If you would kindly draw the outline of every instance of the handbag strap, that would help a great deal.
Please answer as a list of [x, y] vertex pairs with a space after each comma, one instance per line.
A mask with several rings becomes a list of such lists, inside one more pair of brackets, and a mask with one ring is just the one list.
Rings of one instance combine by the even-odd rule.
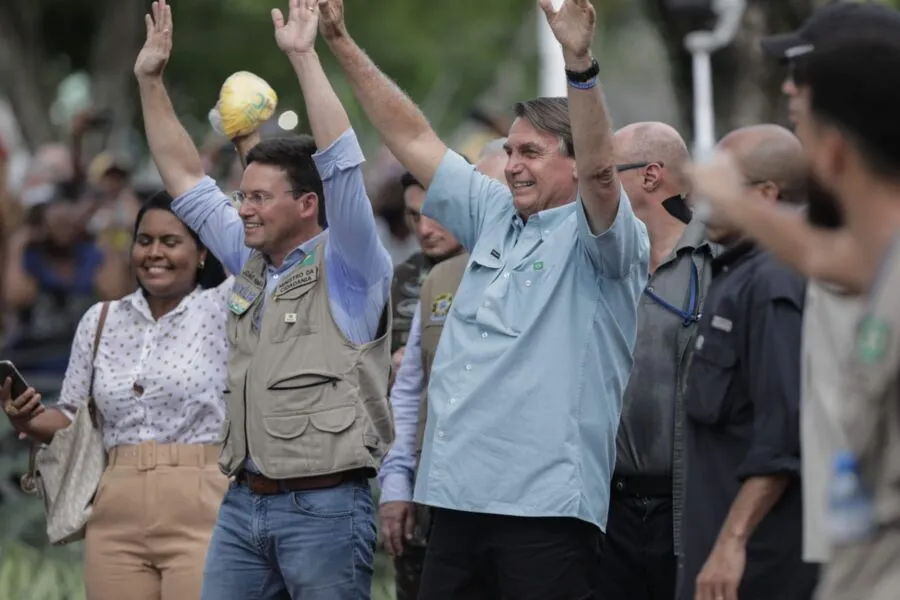
[[87, 405], [93, 427], [98, 428], [97, 411], [93, 393], [96, 369], [94, 364], [97, 355], [102, 334], [107, 317], [110, 303], [105, 301], [102, 306], [100, 315], [94, 338], [91, 365], [92, 365], [87, 402]]
[[[104, 302], [102, 306], [100, 315], [94, 338], [91, 363], [92, 367], [87, 402], [87, 406], [92, 424], [96, 428], [98, 428], [97, 411], [93, 393], [95, 374], [94, 362], [97, 355], [100, 342], [108, 313], [110, 302]], [[36, 457], [41, 444], [36, 440], [32, 440], [29, 455], [29, 463], [28, 472], [21, 477], [20, 482], [20, 486], [23, 491], [30, 494], [37, 492], [36, 479]]]

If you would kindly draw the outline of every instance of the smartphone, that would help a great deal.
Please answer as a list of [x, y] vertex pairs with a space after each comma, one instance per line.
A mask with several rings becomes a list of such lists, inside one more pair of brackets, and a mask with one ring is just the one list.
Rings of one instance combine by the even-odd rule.
[[11, 400], [16, 398], [25, 393], [29, 386], [22, 375], [18, 371], [12, 362], [8, 360], [2, 360], [0, 363], [0, 384], [2, 386], [8, 376], [12, 379], [11, 394]]

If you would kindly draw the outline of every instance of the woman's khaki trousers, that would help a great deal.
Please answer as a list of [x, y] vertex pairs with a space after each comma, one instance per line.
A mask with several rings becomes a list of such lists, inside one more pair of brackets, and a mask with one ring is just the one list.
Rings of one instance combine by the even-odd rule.
[[207, 547], [228, 482], [217, 466], [219, 447], [210, 445], [157, 444], [149, 442], [134, 446], [119, 446], [110, 451], [108, 468], [103, 475], [86, 529], [85, 546], [85, 582], [88, 600], [194, 600], [199, 599]]

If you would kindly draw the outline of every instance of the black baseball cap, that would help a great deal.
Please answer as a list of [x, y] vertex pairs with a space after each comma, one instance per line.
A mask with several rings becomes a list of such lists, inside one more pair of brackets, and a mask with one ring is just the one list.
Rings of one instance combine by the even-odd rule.
[[768, 37], [761, 40], [761, 46], [766, 53], [782, 62], [786, 62], [814, 51], [816, 47], [840, 37], [851, 36], [886, 36], [894, 38], [900, 37], [900, 11], [880, 3], [862, 2], [836, 2], [815, 11], [797, 31]]

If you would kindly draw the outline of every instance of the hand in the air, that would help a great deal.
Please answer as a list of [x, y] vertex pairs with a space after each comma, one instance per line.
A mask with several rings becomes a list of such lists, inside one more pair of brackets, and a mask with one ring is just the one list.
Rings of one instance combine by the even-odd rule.
[[322, 35], [326, 40], [333, 39], [345, 33], [344, 12], [343, 0], [319, 0], [320, 26], [320, 31]]
[[171, 54], [173, 44], [172, 37], [173, 24], [171, 7], [167, 5], [165, 0], [152, 2], [151, 15], [145, 15], [146, 33], [146, 40], [135, 62], [134, 72], [137, 77], [156, 77], [161, 76]]
[[576, 57], [584, 57], [588, 55], [593, 38], [596, 20], [596, 12], [590, 0], [565, 0], [558, 11], [553, 8], [552, 0], [539, 0], [539, 4], [546, 16], [549, 25], [554, 35], [565, 51]]
[[729, 220], [729, 207], [740, 201], [745, 191], [745, 178], [738, 165], [730, 153], [718, 150], [711, 158], [696, 163], [686, 169], [686, 174], [692, 182], [692, 196], [698, 200], [706, 202], [717, 221]]
[[282, 51], [289, 55], [298, 55], [314, 51], [319, 18], [318, 0], [290, 0], [287, 21], [284, 17], [280, 9], [272, 9], [271, 13], [275, 31], [275, 36], [277, 44]]

